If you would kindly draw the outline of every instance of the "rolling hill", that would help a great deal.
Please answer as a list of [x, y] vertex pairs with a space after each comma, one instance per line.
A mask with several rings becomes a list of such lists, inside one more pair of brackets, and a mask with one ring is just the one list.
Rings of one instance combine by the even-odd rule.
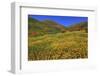
[[73, 25], [71, 25], [68, 27], [67, 28], [68, 31], [83, 31], [88, 32], [88, 22], [81, 22]]
[[87, 22], [82, 22], [72, 25], [71, 25], [68, 27], [66, 27], [55, 22], [51, 20], [48, 20], [40, 21], [30, 17], [28, 17], [28, 33], [31, 37], [31, 35], [34, 36], [32, 35], [36, 36], [40, 35], [49, 34], [62, 33], [69, 31], [83, 31], [87, 32], [88, 30], [88, 26], [87, 28], [88, 24]]
[[67, 29], [63, 26], [59, 24], [58, 24], [55, 22], [47, 20], [45, 21], [39, 21], [30, 17], [28, 19], [28, 31], [30, 36], [32, 32], [36, 33], [37, 31], [38, 35], [51, 34], [62, 32], [64, 30], [65, 30]]

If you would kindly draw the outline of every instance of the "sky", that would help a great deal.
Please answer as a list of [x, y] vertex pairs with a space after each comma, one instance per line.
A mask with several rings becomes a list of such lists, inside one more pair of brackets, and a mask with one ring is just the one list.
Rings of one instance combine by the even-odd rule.
[[64, 26], [69, 26], [77, 23], [84, 22], [88, 21], [88, 17], [81, 17], [77, 16], [79, 17], [73, 16], [58, 16], [44, 15], [29, 15], [27, 16], [31, 16], [31, 17], [40, 21], [49, 20], [51, 20], [55, 22]]

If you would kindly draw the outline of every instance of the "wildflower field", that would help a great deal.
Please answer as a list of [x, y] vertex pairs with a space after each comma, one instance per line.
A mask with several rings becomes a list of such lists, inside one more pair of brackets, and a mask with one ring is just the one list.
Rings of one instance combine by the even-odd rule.
[[46, 60], [61, 59], [71, 59], [82, 58], [86, 58], [88, 57], [87, 42], [88, 42], [87, 37], [88, 39], [87, 35], [88, 37], [87, 33], [80, 31], [74, 31], [72, 32], [59, 33], [55, 34], [48, 34], [41, 36], [33, 37], [29, 37], [28, 40], [28, 60]]

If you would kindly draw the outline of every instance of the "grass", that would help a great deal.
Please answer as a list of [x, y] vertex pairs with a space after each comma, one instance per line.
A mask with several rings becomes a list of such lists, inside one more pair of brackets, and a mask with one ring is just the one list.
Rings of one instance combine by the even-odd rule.
[[46, 60], [61, 59], [75, 59], [82, 58], [86, 58], [88, 57], [87, 42], [88, 42], [87, 39], [87, 35], [88, 37], [87, 33], [79, 31], [74, 31], [72, 32], [59, 33], [55, 34], [47, 34], [42, 36], [32, 37], [28, 37], [28, 60]]

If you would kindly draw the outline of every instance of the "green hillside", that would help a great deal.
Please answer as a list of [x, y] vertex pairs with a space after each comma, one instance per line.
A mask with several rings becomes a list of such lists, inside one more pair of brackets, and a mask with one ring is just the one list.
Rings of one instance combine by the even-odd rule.
[[52, 34], [58, 33], [62, 32], [71, 31], [83, 31], [87, 32], [88, 31], [87, 27], [88, 29], [88, 23], [86, 22], [82, 22], [72, 25], [68, 27], [66, 27], [55, 22], [50, 20], [39, 21], [30, 17], [28, 19], [28, 26], [29, 34], [30, 36], [32, 32], [35, 33], [37, 33], [37, 35]]
[[62, 32], [66, 30], [66, 27], [53, 21], [49, 20], [44, 20], [46, 21], [41, 21], [44, 23], [49, 26], [53, 28], [55, 28], [61, 31]]
[[83, 31], [88, 32], [88, 22], [82, 22], [75, 24], [68, 27], [67, 28], [68, 31]]
[[31, 33], [33, 32], [34, 33], [38, 33], [36, 34], [35, 35], [35, 36], [47, 34], [53, 34], [58, 33], [64, 31], [62, 30], [66, 28], [62, 26], [53, 22], [54, 21], [47, 22], [49, 21], [44, 21], [42, 22], [37, 20], [30, 17], [28, 19], [28, 32], [31, 37]]

